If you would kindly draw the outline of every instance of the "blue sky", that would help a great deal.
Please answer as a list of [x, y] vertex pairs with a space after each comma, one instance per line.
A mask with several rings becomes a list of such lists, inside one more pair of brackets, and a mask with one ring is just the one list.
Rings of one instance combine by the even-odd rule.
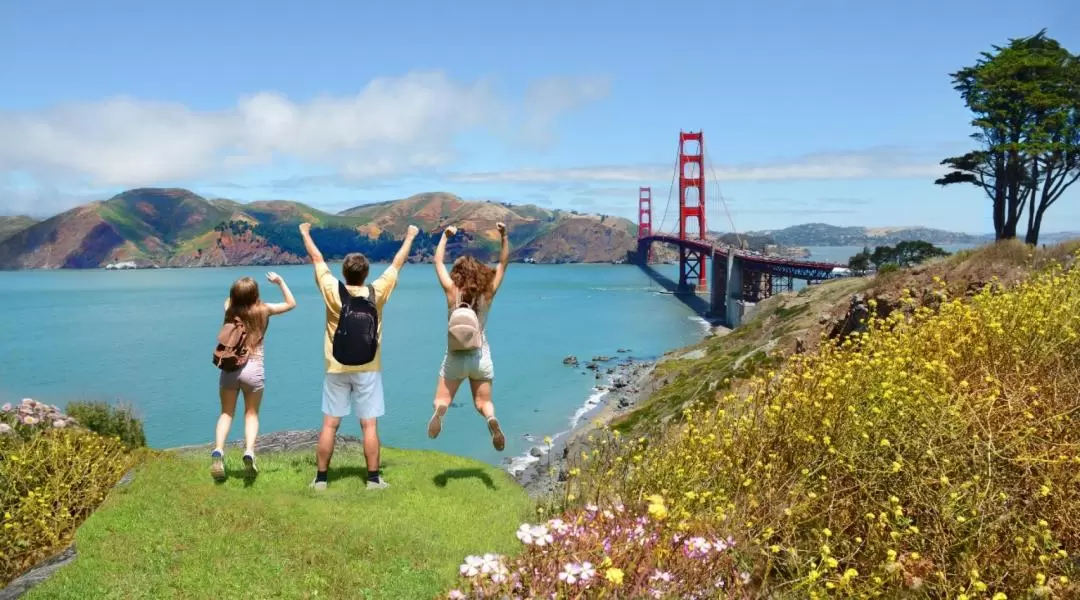
[[[417, 2], [73, 2], [0, 0], [0, 213], [48, 214], [134, 186], [184, 186], [204, 195], [249, 200], [286, 197], [331, 210], [438, 189], [473, 199], [539, 204], [636, 218], [637, 187], [651, 184], [660, 221], [669, 193], [679, 129], [706, 132], [709, 229], [731, 229], [717, 200], [721, 192], [740, 231], [812, 222], [867, 226], [922, 225], [974, 232], [992, 231], [988, 201], [977, 189], [933, 186], [940, 159], [966, 149], [970, 119], [946, 74], [975, 60], [980, 51], [1043, 28], [1075, 52], [1080, 50], [1080, 5], [1071, 0], [858, 2], [851, 1], [683, 2], [592, 0]], [[1048, 214], [1043, 231], [1080, 230], [1080, 190], [1073, 189]]]

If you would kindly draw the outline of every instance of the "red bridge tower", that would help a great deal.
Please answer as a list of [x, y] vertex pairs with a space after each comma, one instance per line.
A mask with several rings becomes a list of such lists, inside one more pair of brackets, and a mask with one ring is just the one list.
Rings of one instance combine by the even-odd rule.
[[[679, 165], [679, 237], [684, 240], [706, 240], [706, 224], [703, 162], [704, 152], [703, 132], [680, 132]], [[681, 247], [680, 252], [680, 272], [679, 289], [686, 290], [707, 291], [706, 262], [705, 253]]]
[[[651, 207], [651, 187], [639, 187], [639, 224], [638, 239], [640, 240], [652, 235], [651, 226], [651, 218], [652, 214]], [[644, 252], [643, 259], [647, 265], [652, 261], [651, 243]]]

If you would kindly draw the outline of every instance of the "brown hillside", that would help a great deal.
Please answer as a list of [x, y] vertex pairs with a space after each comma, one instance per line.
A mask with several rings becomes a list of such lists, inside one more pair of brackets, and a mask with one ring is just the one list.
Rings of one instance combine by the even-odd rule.
[[584, 216], [571, 216], [563, 219], [544, 235], [518, 250], [517, 255], [523, 258], [532, 258], [540, 262], [605, 262], [625, 260], [628, 253], [637, 248], [636, 232], [632, 231], [626, 220], [608, 217]]
[[464, 231], [471, 232], [493, 230], [496, 222], [504, 222], [510, 227], [533, 220], [523, 217], [507, 206], [491, 202], [479, 201], [466, 201], [453, 194], [441, 192], [415, 194], [405, 199], [360, 206], [338, 213], [343, 216], [358, 217], [369, 221], [368, 230], [387, 231], [396, 236], [402, 235], [409, 224], [414, 224], [426, 231], [432, 232], [452, 224]]
[[31, 268], [83, 268], [109, 261], [126, 241], [112, 224], [106, 221], [97, 211], [97, 204], [90, 204], [73, 209], [23, 230], [0, 242], [0, 268], [14, 269]]

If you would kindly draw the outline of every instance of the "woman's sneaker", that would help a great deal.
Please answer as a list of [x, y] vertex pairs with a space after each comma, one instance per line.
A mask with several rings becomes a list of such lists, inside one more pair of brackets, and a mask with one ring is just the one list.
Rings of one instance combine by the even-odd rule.
[[487, 420], [489, 431], [492, 437], [492, 442], [495, 449], [501, 452], [505, 446], [505, 437], [496, 418], [494, 416]]
[[436, 411], [431, 418], [428, 425], [428, 434], [429, 438], [434, 439], [440, 434], [442, 426], [442, 422], [447, 410], [447, 406], [440, 406], [434, 410]]
[[254, 455], [249, 453], [245, 453], [243, 457], [243, 462], [245, 466], [246, 471], [246, 475], [250, 478], [255, 478], [258, 474], [258, 470], [255, 463], [255, 459]]
[[214, 480], [219, 481], [223, 481], [225, 478], [225, 471], [223, 457], [223, 451], [216, 449], [211, 452], [212, 462], [210, 472]]

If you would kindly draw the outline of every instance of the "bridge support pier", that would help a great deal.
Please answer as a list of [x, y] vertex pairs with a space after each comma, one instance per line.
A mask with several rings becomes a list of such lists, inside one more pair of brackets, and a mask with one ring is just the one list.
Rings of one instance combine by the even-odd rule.
[[727, 327], [734, 328], [740, 325], [746, 310], [744, 299], [745, 266], [742, 260], [738, 258], [732, 252], [725, 255], [714, 255], [711, 266], [712, 286], [710, 292], [710, 315], [721, 319]]
[[745, 270], [742, 260], [738, 259], [734, 253], [728, 253], [727, 260], [727, 274], [725, 308], [726, 321], [729, 328], [737, 328], [741, 323], [745, 307], [743, 291]]
[[727, 315], [726, 311], [727, 301], [727, 276], [729, 259], [721, 255], [714, 255], [710, 261], [711, 271], [710, 275], [711, 279], [710, 300], [710, 317], [722, 319], [726, 323]]

